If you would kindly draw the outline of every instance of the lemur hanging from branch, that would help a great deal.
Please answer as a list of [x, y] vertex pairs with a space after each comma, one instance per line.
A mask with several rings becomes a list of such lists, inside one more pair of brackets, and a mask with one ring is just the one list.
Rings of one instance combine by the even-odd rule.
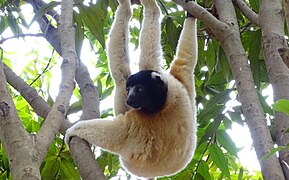
[[131, 5], [130, 0], [118, 0], [119, 4], [116, 12], [115, 19], [109, 34], [108, 51], [109, 62], [111, 74], [115, 82], [115, 100], [114, 105], [117, 116], [111, 119], [96, 119], [78, 122], [67, 131], [66, 136], [67, 144], [73, 136], [78, 136], [93, 144], [111, 152], [119, 155], [122, 164], [126, 170], [135, 175], [147, 178], [175, 174], [184, 168], [190, 161], [194, 153], [196, 145], [196, 135], [197, 127], [196, 120], [195, 89], [193, 72], [197, 62], [197, 46], [196, 19], [192, 17], [186, 18], [178, 44], [176, 58], [172, 63], [169, 74], [163, 73], [160, 66], [162, 58], [160, 39], [160, 10], [155, 0], [140, 0], [144, 8], [144, 17], [140, 39], [140, 47], [141, 51], [140, 55], [139, 66], [140, 71], [136, 74], [130, 75], [128, 46], [129, 21], [131, 17]]

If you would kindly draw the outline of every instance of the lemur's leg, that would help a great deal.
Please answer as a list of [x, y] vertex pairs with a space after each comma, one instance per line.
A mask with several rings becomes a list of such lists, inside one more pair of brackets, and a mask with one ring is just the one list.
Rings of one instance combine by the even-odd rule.
[[140, 38], [140, 49], [141, 51], [140, 56], [139, 69], [142, 70], [154, 70], [161, 71], [162, 49], [161, 50], [160, 37], [160, 20], [159, 18], [160, 14], [160, 10], [157, 4], [156, 0], [141, 0], [142, 5], [143, 3], [144, 9], [144, 19], [142, 24], [142, 28]]
[[126, 81], [129, 75], [130, 75], [129, 58], [128, 45], [129, 41], [128, 37], [129, 29], [129, 21], [131, 17], [131, 5], [130, 0], [118, 0], [119, 5], [116, 11], [115, 18], [110, 31], [109, 36], [109, 40], [107, 45], [109, 61], [110, 71], [115, 83], [115, 94], [114, 105], [115, 115], [122, 114], [126, 112], [129, 108], [126, 105]]
[[183, 84], [186, 88], [193, 104], [194, 104], [195, 95], [195, 91], [194, 78], [193, 74], [197, 61], [197, 51], [198, 47], [197, 40], [197, 33], [196, 22], [197, 20], [193, 17], [187, 17], [184, 23], [183, 28], [181, 35], [179, 39], [176, 56], [175, 60], [173, 62], [172, 61], [170, 74], [171, 74]]

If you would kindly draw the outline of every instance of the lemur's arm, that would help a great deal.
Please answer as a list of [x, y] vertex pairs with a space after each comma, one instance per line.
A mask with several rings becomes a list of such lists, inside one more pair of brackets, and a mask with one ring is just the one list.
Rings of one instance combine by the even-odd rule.
[[139, 45], [140, 43], [140, 51], [141, 49], [140, 56], [139, 69], [142, 70], [152, 70], [161, 71], [162, 50], [161, 48], [160, 37], [160, 18], [159, 20], [160, 14], [160, 10], [157, 4], [156, 0], [141, 0], [141, 2], [144, 7], [144, 21], [143, 19]]
[[113, 23], [109, 34], [109, 38], [107, 46], [108, 52], [110, 71], [115, 83], [115, 90], [114, 109], [116, 115], [125, 113], [129, 109], [126, 105], [126, 80], [130, 74], [128, 45], [129, 41], [128, 37], [129, 29], [129, 21], [131, 17], [131, 7], [130, 0], [118, 0], [119, 5], [116, 11], [114, 23]]
[[129, 127], [126, 120], [124, 115], [118, 115], [114, 120], [104, 119], [95, 119], [91, 120], [79, 121], [66, 131], [65, 141], [68, 145], [72, 137], [76, 136], [81, 138], [87, 141], [88, 142], [112, 152], [117, 153], [119, 154], [123, 147], [124, 147], [126, 138], [128, 134]]
[[194, 101], [195, 93], [194, 86], [194, 76], [193, 76], [195, 65], [196, 67], [197, 59], [197, 51], [198, 47], [197, 40], [197, 33], [196, 22], [197, 20], [193, 17], [187, 17], [184, 23], [182, 32], [179, 41], [175, 60], [172, 63], [170, 73], [171, 74], [183, 84], [186, 88], [189, 94], [192, 101]]

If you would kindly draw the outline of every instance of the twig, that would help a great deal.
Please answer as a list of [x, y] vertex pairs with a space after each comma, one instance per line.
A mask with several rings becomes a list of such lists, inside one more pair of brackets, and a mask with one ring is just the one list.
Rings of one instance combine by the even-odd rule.
[[30, 36], [33, 37], [44, 37], [44, 34], [43, 33], [39, 33], [35, 34], [27, 33], [29, 34], [17, 34], [13, 36], [7, 38], [3, 38], [0, 40], [0, 44], [2, 44], [6, 41], [12, 39], [17, 38]]
[[159, 3], [165, 12], [168, 17], [169, 14], [165, 6], [161, 0], [158, 0]]
[[48, 71], [49, 71], [50, 68], [49, 67], [50, 64], [54, 53], [55, 52], [55, 48], [54, 50], [53, 48], [51, 56], [46, 66], [42, 72], [43, 73], [38, 74], [38, 76], [28, 85], [30, 86], [34, 84], [40, 77]]

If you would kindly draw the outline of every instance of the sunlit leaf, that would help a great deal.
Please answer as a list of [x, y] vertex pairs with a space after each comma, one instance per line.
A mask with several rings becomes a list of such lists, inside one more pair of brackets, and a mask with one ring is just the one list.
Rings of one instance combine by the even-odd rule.
[[207, 163], [208, 162], [206, 162], [202, 160], [201, 160], [199, 164], [199, 166], [197, 170], [197, 173], [201, 174], [202, 176], [205, 180], [209, 180], [211, 179], [209, 171], [209, 167]]
[[279, 146], [270, 150], [269, 153], [268, 153], [260, 160], [262, 161], [266, 160], [271, 156], [275, 154], [277, 152], [288, 150], [289, 150], [289, 144], [285, 146]]
[[273, 104], [273, 109], [277, 111], [282, 112], [289, 116], [289, 100], [283, 99], [281, 99], [277, 101]]
[[218, 116], [220, 117], [215, 118], [215, 120], [209, 124], [210, 125], [206, 128], [205, 133], [202, 137], [198, 144], [199, 144], [199, 145], [213, 137], [214, 134], [216, 133], [219, 126], [221, 122], [223, 116]]
[[79, 175], [76, 169], [73, 164], [73, 163], [70, 162], [65, 159], [62, 159], [60, 165], [60, 169], [63, 174], [67, 177], [72, 177], [76, 179], [80, 179]]
[[41, 171], [41, 179], [46, 180], [46, 179], [48, 180], [52, 178], [52, 177], [56, 178], [57, 175], [60, 167], [60, 161], [56, 159], [58, 158], [55, 156], [53, 156], [49, 158], [46, 158], [43, 169]]
[[226, 177], [230, 178], [230, 174], [228, 166], [228, 162], [225, 156], [220, 148], [215, 144], [211, 144], [209, 147], [209, 151], [212, 159], [218, 168], [220, 168], [220, 169]]
[[104, 32], [103, 30], [104, 26], [104, 22], [107, 12], [108, 2], [105, 0], [99, 0], [94, 4], [90, 3], [90, 6], [85, 6], [82, 4], [78, 4], [77, 6], [79, 10], [80, 13], [79, 13], [87, 27], [88, 27], [90, 31], [93, 35], [99, 42], [102, 46], [104, 49], [105, 47]]
[[42, 6], [41, 7], [35, 14], [33, 18], [29, 24], [30, 27], [32, 23], [40, 18], [44, 15], [49, 11], [53, 9], [55, 7], [61, 4], [59, 3], [61, 2], [56, 1], [53, 1], [49, 2], [49, 3]]
[[216, 136], [218, 141], [227, 151], [231, 153], [235, 156], [238, 157], [237, 153], [237, 149], [234, 142], [232, 140], [230, 136], [223, 130], [218, 130]]
[[230, 66], [228, 60], [224, 51], [222, 47], [220, 45], [219, 48], [219, 59], [221, 68], [222, 76], [223, 74], [223, 79], [227, 82], [229, 82], [232, 76], [232, 74]]

